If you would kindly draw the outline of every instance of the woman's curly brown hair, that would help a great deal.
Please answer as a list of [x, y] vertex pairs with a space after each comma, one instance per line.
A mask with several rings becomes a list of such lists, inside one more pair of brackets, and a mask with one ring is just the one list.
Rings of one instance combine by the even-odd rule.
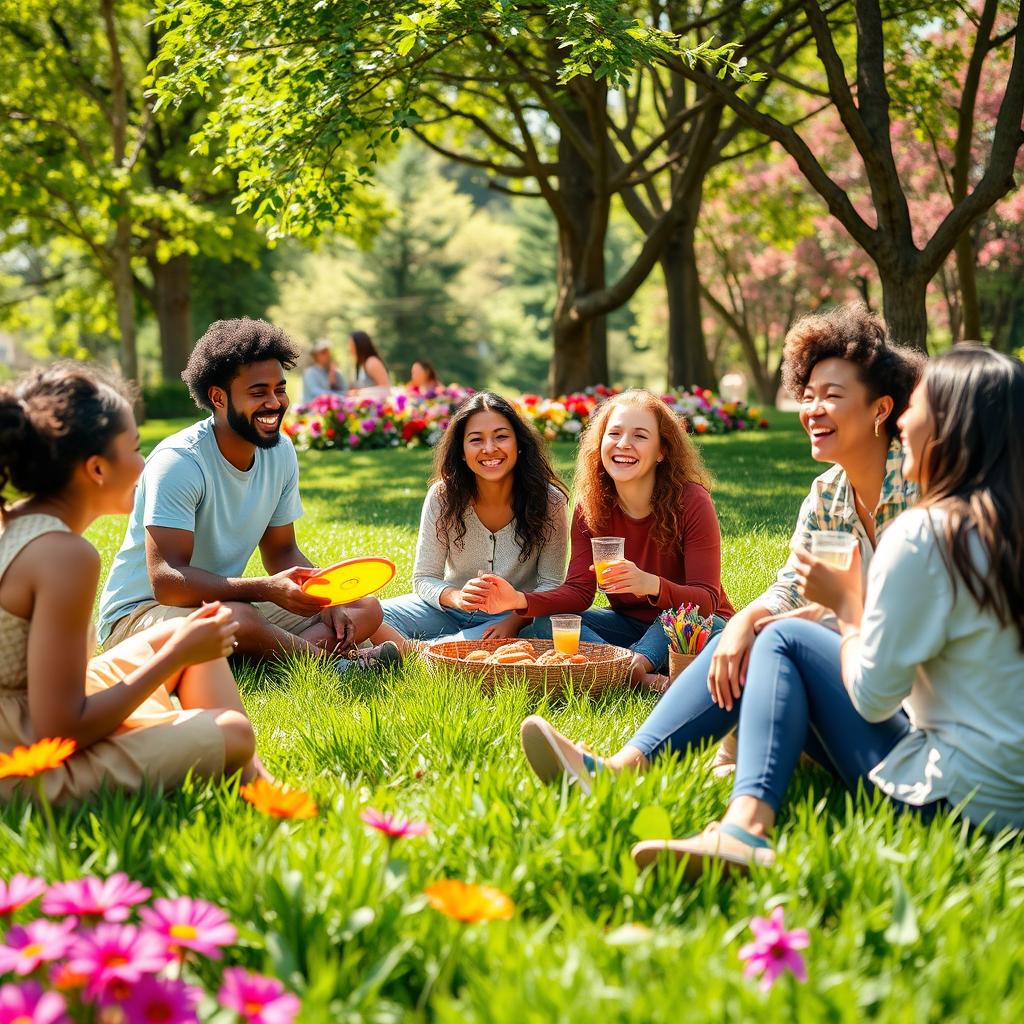
[[898, 434], [897, 420], [906, 407], [923, 369], [925, 358], [921, 352], [890, 343], [886, 324], [862, 302], [853, 302], [835, 307], [819, 314], [806, 315], [797, 321], [787, 334], [783, 349], [782, 382], [793, 398], [799, 401], [817, 363], [830, 358], [844, 359], [856, 365], [860, 382], [865, 386], [872, 401], [885, 394], [893, 398], [893, 409], [885, 424], [890, 440]]
[[618, 408], [629, 406], [650, 411], [656, 419], [664, 459], [657, 465], [652, 501], [654, 520], [654, 534], [659, 543], [668, 546], [675, 544], [681, 532], [681, 510], [683, 493], [687, 485], [695, 483], [709, 490], [711, 482], [699, 452], [680, 422], [661, 399], [644, 389], [632, 389], [606, 400], [597, 408], [582, 436], [576, 466], [574, 486], [577, 506], [591, 534], [599, 535], [617, 499], [614, 483], [603, 466], [600, 449], [605, 430], [613, 412]]

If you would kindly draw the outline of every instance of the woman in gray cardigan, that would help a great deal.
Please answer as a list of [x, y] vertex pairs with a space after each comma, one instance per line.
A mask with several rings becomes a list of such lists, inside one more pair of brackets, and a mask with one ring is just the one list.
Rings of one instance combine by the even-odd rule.
[[466, 583], [493, 573], [523, 590], [547, 590], [559, 586], [564, 578], [567, 540], [567, 492], [551, 466], [541, 438], [506, 399], [486, 390], [469, 398], [456, 411], [436, 451], [433, 481], [423, 506], [413, 574], [414, 593], [383, 601], [384, 624], [374, 637], [375, 642], [392, 640], [408, 650], [408, 639], [514, 637], [528, 620], [516, 614], [488, 614], [480, 610], [472, 594], [465, 592]]

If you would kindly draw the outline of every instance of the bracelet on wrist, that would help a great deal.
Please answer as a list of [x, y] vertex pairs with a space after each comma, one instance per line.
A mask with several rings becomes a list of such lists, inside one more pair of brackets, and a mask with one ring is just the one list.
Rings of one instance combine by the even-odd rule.
[[855, 638], [859, 638], [861, 634], [859, 629], [853, 629], [846, 633], [842, 638], [840, 642], [840, 651], [843, 645], [848, 641]]

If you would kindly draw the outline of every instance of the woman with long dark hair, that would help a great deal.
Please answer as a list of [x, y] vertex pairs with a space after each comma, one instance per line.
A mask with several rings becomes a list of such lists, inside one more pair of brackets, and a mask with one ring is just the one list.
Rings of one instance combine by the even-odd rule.
[[391, 385], [391, 379], [386, 365], [377, 350], [371, 338], [365, 331], [357, 330], [349, 335], [349, 351], [354, 361], [355, 366], [352, 390], [357, 393], [372, 389], [388, 389]]
[[[541, 617], [526, 635], [550, 635], [550, 615], [582, 612], [581, 640], [614, 644], [633, 649], [632, 680], [660, 691], [667, 679], [659, 673], [668, 666], [668, 640], [658, 619], [659, 611], [693, 602], [707, 615], [717, 615], [719, 628], [733, 612], [720, 580], [721, 553], [719, 525], [699, 452], [665, 402], [646, 390], [629, 390], [600, 404], [582, 437], [576, 463], [576, 505], [572, 521], [570, 563], [565, 585], [546, 593], [533, 593], [507, 579], [491, 578], [479, 590], [485, 609]], [[591, 608], [597, 587], [591, 540], [600, 536], [623, 537], [625, 557], [602, 571], [602, 582], [610, 608]]]
[[740, 714], [737, 773], [725, 819], [692, 839], [638, 844], [633, 855], [643, 865], [662, 852], [688, 858], [687, 873], [694, 875], [715, 858], [733, 867], [774, 860], [768, 839], [801, 751], [806, 750], [853, 792], [862, 784], [924, 818], [954, 807], [973, 823], [989, 831], [1024, 826], [1024, 578], [1024, 363], [979, 345], [962, 345], [930, 361], [899, 423], [905, 454], [904, 475], [919, 485], [922, 499], [886, 532], [871, 563], [864, 595], [858, 556], [847, 570], [836, 569], [796, 547], [795, 568], [798, 586], [806, 598], [832, 609], [839, 621], [839, 633], [807, 621], [778, 622], [766, 629], [754, 646]]
[[[43, 783], [48, 799], [59, 802], [87, 797], [104, 786], [133, 790], [146, 782], [170, 787], [180, 785], [189, 772], [209, 778], [241, 771], [243, 780], [264, 773], [255, 755], [255, 739], [225, 656], [232, 652], [238, 624], [228, 606], [213, 602], [185, 617], [148, 628], [95, 657], [95, 636], [91, 621], [101, 558], [82, 534], [98, 517], [130, 513], [135, 488], [144, 464], [132, 410], [120, 383], [83, 366], [68, 364], [34, 372], [15, 386], [0, 388], [0, 752], [44, 738], [72, 739], [77, 749], [64, 764], [46, 773]], [[1, 497], [8, 484], [25, 497], [8, 506]], [[0, 781], [0, 798], [12, 796], [17, 779]]]
[[[903, 450], [895, 423], [906, 407], [921, 370], [923, 355], [890, 344], [884, 322], [859, 302], [801, 318], [788, 333], [784, 351], [783, 380], [800, 403], [800, 421], [809, 438], [812, 459], [833, 464], [813, 482], [799, 513], [791, 544], [806, 549], [815, 534], [828, 531], [851, 534], [859, 544], [863, 564], [868, 563], [878, 541], [917, 497], [917, 486], [902, 475]], [[655, 757], [726, 735], [716, 759], [716, 771], [730, 771], [736, 754], [733, 735], [751, 656], [758, 633], [775, 619], [793, 617], [830, 621], [828, 610], [807, 601], [797, 586], [795, 555], [780, 570], [775, 583], [737, 614], [678, 678], [628, 743], [608, 759], [597, 759], [535, 715], [523, 722], [522, 739], [529, 761], [543, 781], [551, 781], [567, 771], [587, 787], [590, 772], [596, 768], [645, 770]]]
[[564, 574], [567, 528], [566, 517], [567, 493], [551, 466], [541, 438], [506, 399], [490, 391], [474, 394], [458, 407], [436, 450], [433, 482], [424, 501], [413, 575], [414, 594], [383, 601], [384, 624], [374, 641], [393, 640], [406, 647], [401, 638], [430, 639], [450, 635], [468, 638], [516, 636], [526, 619], [514, 614], [487, 614], [472, 590], [481, 579], [495, 573], [532, 590], [549, 590], [561, 584]]

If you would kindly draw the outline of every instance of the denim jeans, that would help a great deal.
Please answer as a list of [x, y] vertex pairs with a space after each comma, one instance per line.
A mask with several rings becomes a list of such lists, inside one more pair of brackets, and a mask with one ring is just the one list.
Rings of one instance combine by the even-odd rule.
[[453, 639], [479, 639], [490, 625], [507, 617], [506, 613], [491, 615], [480, 612], [467, 612], [452, 608], [439, 608], [428, 603], [414, 593], [400, 597], [385, 599], [381, 603], [384, 614], [384, 623], [396, 629], [405, 637], [430, 640], [442, 637]]
[[855, 710], [840, 676], [839, 635], [819, 624], [795, 619], [772, 624], [757, 637], [751, 652], [745, 687], [730, 713], [713, 703], [707, 685], [708, 669], [719, 638], [713, 639], [702, 653], [675, 681], [630, 743], [650, 758], [665, 750], [679, 750], [723, 737], [734, 725], [739, 725], [737, 767], [731, 798], [747, 795], [764, 801], [777, 811], [801, 753], [806, 752], [853, 791], [861, 781], [869, 788], [868, 774], [912, 728], [902, 710], [881, 723], [869, 723]]

